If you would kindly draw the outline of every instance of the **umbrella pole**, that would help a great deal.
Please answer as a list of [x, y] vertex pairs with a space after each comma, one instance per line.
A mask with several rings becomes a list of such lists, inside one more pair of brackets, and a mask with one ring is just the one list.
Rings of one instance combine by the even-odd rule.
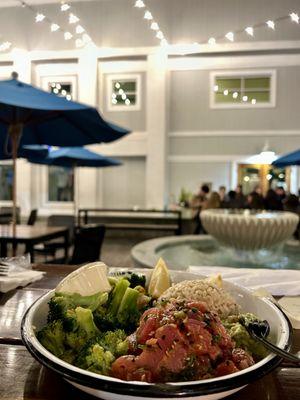
[[[9, 128], [8, 132], [11, 139], [12, 148], [13, 168], [13, 186], [12, 190], [13, 210], [13, 236], [17, 235], [16, 234], [17, 212], [17, 178], [16, 169], [17, 153], [21, 135], [22, 133], [22, 124], [13, 124], [9, 126]], [[12, 252], [15, 253], [15, 247]]]

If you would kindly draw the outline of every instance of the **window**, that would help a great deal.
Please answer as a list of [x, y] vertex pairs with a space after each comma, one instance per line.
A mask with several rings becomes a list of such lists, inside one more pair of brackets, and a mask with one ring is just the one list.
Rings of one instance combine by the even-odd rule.
[[77, 77], [72, 75], [68, 75], [62, 76], [41, 76], [41, 85], [44, 90], [49, 91], [61, 97], [66, 97], [67, 100], [76, 100], [77, 96]]
[[107, 82], [108, 86], [108, 111], [121, 111], [140, 110], [140, 105], [141, 79], [140, 75], [110, 75]]
[[72, 202], [74, 199], [74, 178], [73, 169], [69, 168], [53, 166], [49, 166], [48, 171], [48, 200], [51, 202]]
[[12, 200], [12, 196], [13, 176], [13, 169], [12, 165], [0, 165], [0, 200], [3, 201], [10, 201]]
[[275, 107], [275, 71], [259, 71], [233, 71], [224, 73], [224, 72], [219, 73], [215, 72], [211, 73], [211, 77], [210, 81], [211, 85], [210, 89], [211, 107], [214, 108], [254, 108]]
[[50, 92], [55, 94], [61, 97], [65, 97], [68, 100], [72, 100], [72, 85], [71, 83], [55, 82], [48, 83], [48, 88]]

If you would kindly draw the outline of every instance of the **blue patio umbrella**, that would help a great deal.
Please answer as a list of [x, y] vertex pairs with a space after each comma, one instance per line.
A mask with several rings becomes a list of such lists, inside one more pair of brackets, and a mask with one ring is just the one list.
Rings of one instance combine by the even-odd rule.
[[[76, 179], [76, 174], [75, 167], [93, 167], [100, 168], [107, 167], [123, 165], [120, 161], [91, 151], [85, 148], [81, 147], [65, 147], [55, 150], [50, 150], [46, 157], [40, 157], [38, 153], [39, 149], [37, 145], [36, 150], [38, 154], [33, 157], [27, 157], [27, 161], [37, 164], [47, 165], [52, 166], [52, 165], [57, 166], [73, 168], [75, 177]], [[77, 206], [76, 195], [74, 198], [74, 210], [75, 216]], [[24, 150], [29, 150], [29, 146], [25, 146]], [[77, 178], [77, 186], [79, 186], [78, 177]], [[33, 152], [34, 153], [31, 146], [31, 152], [33, 156]]]
[[0, 81], [0, 151], [9, 158], [13, 158], [13, 223], [15, 228], [16, 214], [16, 160], [18, 153], [18, 148], [30, 144], [44, 144], [56, 146], [81, 146], [89, 144], [114, 141], [129, 133], [127, 130], [105, 121], [95, 108], [71, 101], [21, 82], [16, 79], [18, 75], [14, 74], [11, 80]]
[[279, 167], [284, 167], [294, 165], [300, 165], [300, 150], [298, 150], [293, 152], [292, 152], [285, 155], [279, 158], [272, 163], [272, 165]]

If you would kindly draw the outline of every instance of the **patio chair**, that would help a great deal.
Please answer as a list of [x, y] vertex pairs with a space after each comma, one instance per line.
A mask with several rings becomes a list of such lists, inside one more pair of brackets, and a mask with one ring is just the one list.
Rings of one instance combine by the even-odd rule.
[[36, 209], [32, 209], [34, 210], [31, 210], [29, 217], [27, 221], [27, 225], [30, 226], [36, 225], [35, 224], [37, 220], [37, 218], [38, 210]]
[[76, 265], [99, 260], [101, 255], [101, 250], [104, 239], [105, 233], [105, 226], [101, 225], [92, 225], [78, 228], [75, 233], [73, 254], [68, 264]]

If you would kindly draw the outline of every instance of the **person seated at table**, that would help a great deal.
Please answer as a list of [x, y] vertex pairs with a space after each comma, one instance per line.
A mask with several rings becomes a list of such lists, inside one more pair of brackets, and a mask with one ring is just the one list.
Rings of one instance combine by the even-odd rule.
[[279, 211], [283, 209], [283, 205], [280, 199], [277, 195], [275, 191], [273, 189], [269, 189], [267, 192], [267, 193], [264, 200], [265, 209], [268, 210], [275, 211]]
[[201, 216], [201, 212], [208, 209], [217, 209], [221, 207], [221, 199], [219, 193], [215, 192], [212, 192], [210, 197], [206, 199], [203, 203], [200, 214]]
[[192, 208], [193, 212], [193, 219], [196, 223], [196, 227], [194, 231], [194, 234], [198, 234], [201, 232], [202, 228], [199, 216], [199, 214], [205, 201], [207, 198], [210, 190], [208, 185], [204, 184], [203, 184], [200, 189], [198, 193], [194, 195], [190, 203], [190, 208]]
[[[286, 211], [291, 212], [297, 214], [300, 218], [300, 206], [299, 199], [296, 195], [292, 194], [289, 194], [283, 202], [283, 210]], [[299, 240], [300, 238], [300, 220], [297, 227], [293, 235], [294, 237], [295, 238]]]
[[239, 185], [237, 185], [235, 192], [236, 193], [235, 202], [235, 208], [242, 209], [246, 207], [247, 200], [246, 197], [243, 192], [243, 187], [240, 183]]
[[247, 208], [255, 210], [263, 210], [264, 208], [264, 200], [262, 196], [258, 193], [256, 191], [252, 191], [247, 197]]

